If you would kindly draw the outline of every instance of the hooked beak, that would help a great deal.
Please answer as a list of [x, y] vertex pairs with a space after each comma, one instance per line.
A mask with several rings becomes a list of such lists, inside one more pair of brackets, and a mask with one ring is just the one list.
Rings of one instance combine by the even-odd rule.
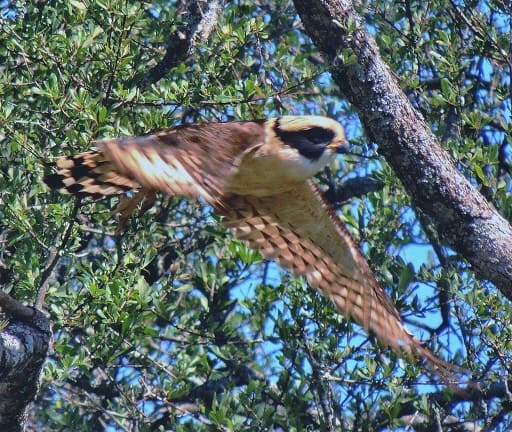
[[329, 149], [333, 150], [337, 153], [340, 154], [344, 154], [348, 152], [350, 144], [348, 140], [344, 139], [333, 142], [327, 146]]

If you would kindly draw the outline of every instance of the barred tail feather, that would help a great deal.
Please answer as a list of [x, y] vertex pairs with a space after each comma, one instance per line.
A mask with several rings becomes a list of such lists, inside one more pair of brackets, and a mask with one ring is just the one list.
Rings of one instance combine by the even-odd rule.
[[137, 182], [117, 172], [114, 165], [110, 161], [106, 160], [102, 153], [95, 151], [91, 151], [71, 156], [67, 156], [59, 158], [56, 163], [58, 169], [57, 173], [48, 175], [44, 178], [44, 182], [52, 189], [59, 190], [61, 193], [79, 196], [89, 196], [98, 197], [119, 194], [132, 189], [137, 189], [141, 187]]

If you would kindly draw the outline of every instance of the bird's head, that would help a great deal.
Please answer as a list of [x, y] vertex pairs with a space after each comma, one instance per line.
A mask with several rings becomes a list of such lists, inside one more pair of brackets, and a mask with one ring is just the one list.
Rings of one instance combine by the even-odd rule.
[[251, 146], [244, 152], [239, 165], [239, 170], [230, 180], [228, 191], [232, 193], [260, 196], [271, 195], [291, 189], [299, 183], [311, 178], [325, 167], [336, 153], [345, 153], [348, 149], [348, 144], [346, 140], [343, 127], [336, 121], [325, 117], [315, 116], [286, 116], [279, 118], [274, 118], [258, 121], [257, 125], [263, 126], [263, 136], [259, 135], [257, 143]]
[[272, 140], [276, 139], [280, 147], [278, 153], [293, 177], [303, 179], [311, 177], [324, 168], [336, 153], [344, 153], [348, 151], [348, 143], [346, 139], [343, 126], [335, 120], [320, 116], [285, 116], [280, 118], [272, 119], [268, 124], [269, 129], [268, 133]]

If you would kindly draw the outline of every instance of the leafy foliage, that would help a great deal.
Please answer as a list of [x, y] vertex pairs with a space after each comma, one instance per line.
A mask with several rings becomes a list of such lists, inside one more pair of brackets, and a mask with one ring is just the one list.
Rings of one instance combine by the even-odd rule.
[[[114, 235], [116, 222], [108, 215], [116, 200], [76, 202], [48, 191], [40, 182], [54, 156], [89, 149], [96, 138], [143, 133], [188, 122], [259, 118], [284, 114], [325, 114], [343, 121], [359, 155], [334, 162], [329, 175], [338, 183], [350, 176], [374, 175], [384, 181], [384, 188], [340, 208], [340, 213], [408, 323], [442, 356], [493, 379], [508, 373], [512, 340], [511, 305], [492, 287], [475, 279], [465, 262], [424, 234], [429, 228], [411, 209], [410, 200], [385, 162], [377, 157], [372, 143], [365, 143], [360, 124], [329, 81], [328, 68], [306, 35], [290, 1], [228, 1], [212, 36], [150, 88], [139, 88], [141, 77], [163, 56], [169, 35], [184, 24], [180, 2], [147, 2], [96, 0], [56, 0], [2, 4], [0, 39], [0, 242], [0, 282], [15, 298], [33, 303], [54, 249], [59, 257], [45, 298], [53, 327], [55, 344], [46, 366], [40, 394], [29, 419], [33, 430], [153, 430], [380, 430], [402, 427], [419, 416], [426, 431], [436, 418], [448, 428], [450, 418], [498, 430], [510, 429], [507, 400], [492, 399], [463, 404], [441, 403], [437, 380], [416, 365], [408, 364], [383, 351], [359, 328], [341, 319], [326, 300], [311, 292], [303, 280], [294, 279], [225, 233], [208, 207], [178, 198], [159, 198], [158, 205], [133, 222], [122, 238]], [[411, 99], [441, 139], [460, 169], [509, 220], [512, 214], [510, 166], [510, 70], [506, 68], [510, 19], [502, 2], [434, 2], [371, 2], [358, 4], [385, 57]]]

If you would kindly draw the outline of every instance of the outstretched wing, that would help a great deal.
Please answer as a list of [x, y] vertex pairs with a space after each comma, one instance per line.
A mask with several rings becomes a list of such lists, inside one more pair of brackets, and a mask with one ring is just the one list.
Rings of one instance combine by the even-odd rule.
[[275, 196], [262, 198], [234, 195], [228, 198], [218, 210], [224, 217], [224, 225], [233, 229], [237, 237], [247, 242], [250, 247], [260, 250], [265, 258], [273, 259], [296, 274], [306, 276], [310, 285], [332, 300], [338, 310], [347, 318], [355, 321], [400, 355], [404, 354], [412, 358], [423, 357], [432, 369], [442, 377], [451, 377], [457, 368], [436, 357], [406, 330], [396, 308], [377, 281], [357, 246], [330, 206], [325, 202], [313, 182], [309, 180], [292, 190]]
[[157, 190], [169, 194], [200, 196], [211, 202], [215, 202], [223, 195], [226, 182], [238, 166], [245, 151], [264, 142], [264, 121], [252, 121], [250, 122], [208, 123], [181, 126], [140, 137], [103, 140], [96, 143], [98, 150], [61, 158], [57, 160], [58, 173], [46, 176], [45, 181], [51, 188], [75, 195], [112, 195], [131, 189]]

